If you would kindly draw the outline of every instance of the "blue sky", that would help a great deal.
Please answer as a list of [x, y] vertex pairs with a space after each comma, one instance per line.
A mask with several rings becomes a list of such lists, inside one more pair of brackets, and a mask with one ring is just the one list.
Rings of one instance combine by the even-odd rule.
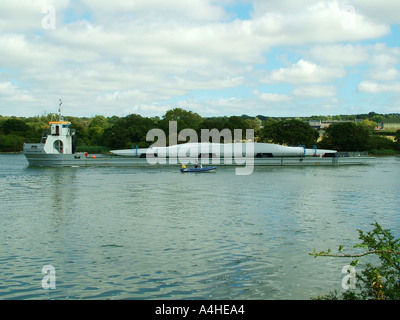
[[254, 0], [47, 0], [3, 0], [0, 5], [0, 115], [31, 116], [57, 111], [59, 98], [63, 100], [63, 113], [73, 116], [115, 115], [120, 116], [136, 113], [146, 116], [162, 116], [169, 109], [179, 107], [196, 112], [203, 116], [235, 115], [296, 116], [327, 115], [367, 113], [373, 111], [380, 113], [400, 113], [400, 87], [400, 0], [373, 0], [286, 0], [276, 1]]

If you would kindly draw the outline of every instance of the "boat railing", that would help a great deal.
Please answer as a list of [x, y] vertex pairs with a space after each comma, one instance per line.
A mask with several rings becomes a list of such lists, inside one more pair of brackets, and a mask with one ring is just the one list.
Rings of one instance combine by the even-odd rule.
[[368, 152], [366, 151], [360, 152], [356, 152], [352, 151], [354, 152], [337, 152], [337, 157], [364, 157], [368, 156]]
[[44, 131], [43, 130], [41, 139], [40, 143], [44, 144], [46, 141], [47, 137], [51, 134], [51, 130], [49, 129], [48, 129]]
[[[49, 135], [50, 137], [51, 133], [51, 129], [47, 129], [42, 132], [42, 136], [40, 142], [44, 144], [46, 141]], [[76, 134], [76, 129], [69, 129], [70, 131], [70, 135], [73, 136]]]

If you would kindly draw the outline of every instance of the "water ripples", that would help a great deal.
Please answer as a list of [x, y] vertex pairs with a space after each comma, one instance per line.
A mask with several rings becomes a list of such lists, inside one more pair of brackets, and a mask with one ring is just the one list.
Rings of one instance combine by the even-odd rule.
[[[314, 248], [322, 250], [342, 244], [353, 244], [357, 242], [357, 228], [368, 229], [374, 219], [399, 232], [399, 200], [396, 192], [400, 183], [395, 158], [381, 160], [380, 166], [328, 168], [256, 168], [252, 176], [235, 176], [233, 168], [218, 168], [217, 172], [206, 174], [182, 174], [174, 167], [141, 169], [117, 168], [27, 168], [22, 155], [13, 155], [11, 163], [8, 156], [0, 156], [0, 186], [2, 193], [0, 234], [2, 241], [0, 255], [0, 299], [305, 299], [340, 288], [342, 261], [316, 261], [307, 254]], [[56, 268], [57, 290], [41, 289], [41, 267], [48, 264]]]

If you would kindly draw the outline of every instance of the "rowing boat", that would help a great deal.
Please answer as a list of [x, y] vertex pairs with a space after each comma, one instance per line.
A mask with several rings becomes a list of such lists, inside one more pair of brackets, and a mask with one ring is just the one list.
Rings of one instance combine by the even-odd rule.
[[206, 167], [190, 168], [181, 168], [180, 171], [183, 172], [203, 172], [212, 171], [216, 169], [216, 166], [209, 166], [211, 167]]

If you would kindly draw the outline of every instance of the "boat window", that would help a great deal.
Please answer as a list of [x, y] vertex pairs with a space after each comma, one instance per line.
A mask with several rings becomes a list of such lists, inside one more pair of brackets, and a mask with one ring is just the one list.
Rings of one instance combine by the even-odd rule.
[[158, 157], [158, 154], [157, 153], [151, 154], [144, 153], [140, 154], [139, 158], [153, 158]]
[[200, 153], [198, 156], [198, 158], [218, 158], [216, 154], [214, 153]]
[[56, 140], [53, 144], [54, 149], [56, 149], [59, 153], [63, 153], [63, 142], [60, 140]]
[[271, 153], [257, 153], [256, 156], [256, 158], [272, 158], [273, 156], [273, 154]]

